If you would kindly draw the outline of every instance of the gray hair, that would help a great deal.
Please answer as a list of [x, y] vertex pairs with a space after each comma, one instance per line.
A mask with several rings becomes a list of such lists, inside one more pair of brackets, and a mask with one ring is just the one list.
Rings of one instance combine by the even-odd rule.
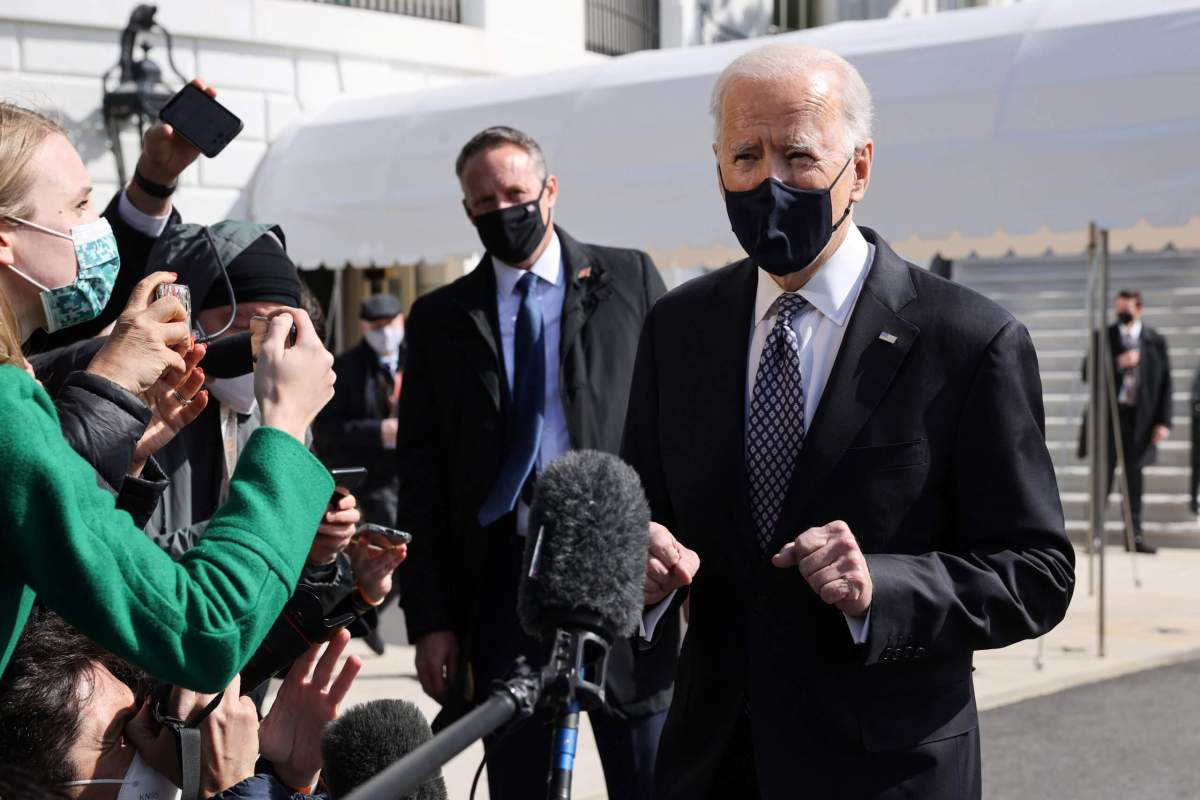
[[548, 174], [545, 158], [542, 149], [535, 139], [522, 131], [508, 126], [491, 126], [474, 135], [462, 148], [456, 160], [455, 167], [456, 176], [461, 180], [467, 162], [477, 154], [505, 144], [515, 145], [525, 151], [531, 158], [540, 179], [544, 181]]
[[868, 89], [857, 69], [843, 58], [832, 51], [791, 43], [773, 43], [743, 53], [726, 67], [717, 78], [712, 93], [710, 109], [714, 119], [714, 139], [719, 137], [722, 119], [722, 105], [729, 86], [737, 79], [764, 81], [778, 80], [815, 70], [826, 69], [840, 76], [841, 83], [839, 95], [842, 121], [845, 139], [844, 144], [847, 153], [855, 152], [871, 138], [873, 116], [872, 99]]

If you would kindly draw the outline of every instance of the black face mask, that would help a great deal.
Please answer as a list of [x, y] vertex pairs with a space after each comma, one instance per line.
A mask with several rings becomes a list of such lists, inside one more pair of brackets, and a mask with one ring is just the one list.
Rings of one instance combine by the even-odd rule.
[[545, 181], [538, 196], [533, 200], [516, 205], [483, 213], [472, 218], [482, 243], [489, 254], [507, 264], [516, 265], [530, 259], [545, 235], [548, 226], [542, 219], [540, 211], [540, 201], [545, 190]]
[[1120, 324], [1127, 326], [1131, 324], [1134, 319], [1133, 314], [1128, 312], [1122, 312], [1117, 314], [1117, 319]]
[[853, 160], [852, 155], [826, 189], [797, 189], [770, 177], [753, 189], [736, 192], [725, 190], [725, 201], [732, 230], [755, 264], [772, 274], [781, 276], [802, 270], [814, 261], [849, 214], [853, 200], [836, 223], [831, 223], [832, 211], [831, 190]]

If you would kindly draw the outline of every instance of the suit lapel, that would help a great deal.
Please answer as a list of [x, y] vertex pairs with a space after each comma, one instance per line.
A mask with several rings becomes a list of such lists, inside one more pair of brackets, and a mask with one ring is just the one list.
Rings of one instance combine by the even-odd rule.
[[587, 320], [596, 308], [595, 300], [599, 290], [607, 283], [608, 277], [602, 267], [591, 260], [585, 248], [560, 228], [556, 227], [562, 250], [565, 285], [565, 293], [560, 332], [560, 367], [566, 369], [569, 361], [568, 355], [578, 339]]
[[588, 383], [589, 377], [586, 373], [587, 362], [578, 351], [580, 338], [588, 321], [606, 294], [604, 289], [609, 277], [601, 265], [591, 259], [586, 248], [568, 235], [560, 228], [555, 227], [561, 246], [565, 288], [560, 327], [559, 361], [560, 365], [560, 386], [566, 388], [560, 395], [571, 441], [575, 443], [583, 441], [583, 423], [574, 388]]
[[695, 331], [699, 352], [704, 353], [712, 368], [704, 372], [710, 383], [694, 393], [694, 401], [703, 409], [699, 419], [705, 420], [712, 439], [713, 474], [731, 474], [732, 515], [736, 530], [721, 538], [721, 544], [738, 567], [760, 560], [752, 525], [745, 448], [747, 366], [758, 277], [757, 269], [746, 259], [728, 268], [726, 279], [712, 287], [706, 323]]
[[502, 397], [507, 394], [507, 380], [500, 380], [504, 370], [502, 353], [498, 341], [498, 316], [494, 273], [490, 257], [485, 255], [475, 269], [459, 283], [456, 301], [468, 320], [470, 329], [477, 335], [466, 337], [464, 343], [464, 351], [472, 372], [478, 376], [498, 412], [502, 407]]
[[781, 509], [775, 532], [774, 549], [798, 535], [805, 507], [875, 410], [920, 332], [918, 327], [900, 316], [899, 311], [917, 295], [905, 263], [873, 232], [863, 229], [864, 236], [875, 245], [874, 260], [851, 317], [817, 411], [810, 425]]

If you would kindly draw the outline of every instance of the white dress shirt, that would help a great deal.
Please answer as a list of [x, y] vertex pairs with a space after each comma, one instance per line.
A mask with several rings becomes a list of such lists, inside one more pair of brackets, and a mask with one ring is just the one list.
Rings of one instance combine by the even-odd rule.
[[[515, 330], [522, 297], [516, 285], [525, 272], [532, 272], [537, 278], [532, 289], [541, 308], [544, 330], [545, 373], [544, 421], [536, 469], [540, 472], [552, 461], [572, 447], [559, 390], [561, 319], [566, 290], [561, 243], [555, 231], [544, 252], [528, 270], [513, 267], [492, 257], [496, 280], [498, 317], [507, 382], [511, 393], [515, 367]], [[528, 525], [529, 507], [519, 500], [517, 511], [517, 526], [519, 535], [525, 535]]]
[[[1118, 392], [1118, 404], [1122, 406], [1135, 406], [1137, 399], [1137, 383], [1141, 373], [1137, 367], [1120, 370], [1119, 376], [1121, 380]], [[1142, 324], [1140, 320], [1134, 320], [1128, 325], [1117, 322], [1118, 331], [1123, 348], [1134, 349], [1140, 348], [1140, 342], [1142, 331]]]
[[[853, 222], [848, 220], [849, 229], [843, 243], [798, 293], [808, 302], [803, 311], [792, 318], [791, 326], [798, 337], [801, 375], [805, 396], [805, 431], [807, 436], [827, 384], [850, 318], [874, 258], [874, 246], [867, 242]], [[755, 381], [767, 337], [777, 318], [776, 300], [785, 293], [765, 270], [759, 268], [746, 380], [745, 413], [748, 420]], [[649, 639], [670, 602], [669, 597], [643, 615], [643, 637]], [[863, 619], [845, 616], [854, 641], [859, 644], [865, 643], [869, 630], [869, 612]]]
[[118, 200], [118, 215], [133, 229], [151, 238], [158, 238], [165, 229], [170, 217], [170, 209], [166, 215], [159, 217], [148, 214], [136, 208], [129, 199], [126, 191], [122, 191]]

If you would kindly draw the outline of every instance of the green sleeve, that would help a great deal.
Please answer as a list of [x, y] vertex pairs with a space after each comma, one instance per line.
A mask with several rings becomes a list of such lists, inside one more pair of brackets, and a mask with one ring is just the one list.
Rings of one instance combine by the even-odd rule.
[[254, 652], [292, 592], [333, 487], [329, 474], [299, 442], [277, 429], [263, 428], [252, 434], [231, 482], [229, 501], [215, 515], [199, 544], [176, 562], [163, 553], [97, 485], [91, 467], [68, 446], [60, 434], [52, 404], [45, 392], [14, 368], [0, 367], [0, 499], [6, 554], [21, 581], [38, 593], [39, 599], [101, 645], [162, 680], [204, 692], [222, 690]]

